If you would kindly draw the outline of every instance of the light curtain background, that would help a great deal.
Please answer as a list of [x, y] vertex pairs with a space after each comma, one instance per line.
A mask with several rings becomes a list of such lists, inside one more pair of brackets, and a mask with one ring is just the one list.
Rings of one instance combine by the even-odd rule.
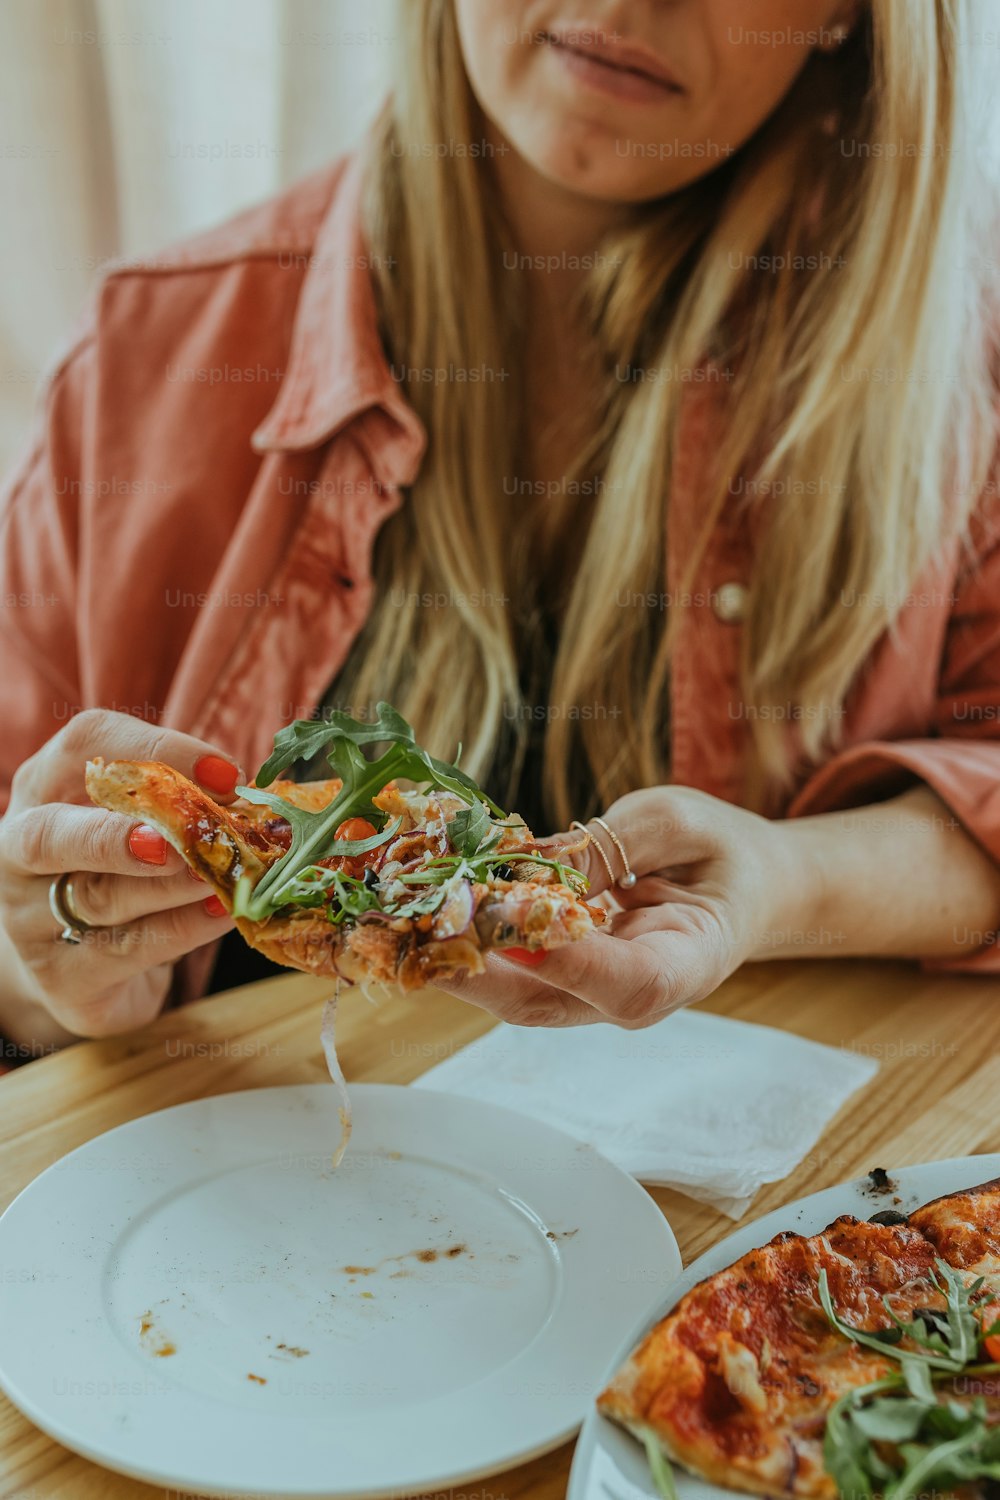
[[394, 0], [0, 0], [0, 474], [6, 474], [26, 443], [41, 379], [71, 338], [108, 258], [141, 256], [227, 217], [338, 155], [358, 139], [376, 112], [388, 86], [394, 48]]

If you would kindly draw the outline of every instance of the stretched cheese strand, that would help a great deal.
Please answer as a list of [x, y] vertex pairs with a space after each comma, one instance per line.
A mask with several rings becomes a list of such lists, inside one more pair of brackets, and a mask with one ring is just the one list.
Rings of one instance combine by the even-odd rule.
[[336, 1051], [335, 1026], [341, 985], [338, 980], [332, 997], [325, 1003], [321, 1027], [321, 1040], [330, 1076], [339, 1097], [339, 1115], [341, 1127], [340, 1141], [334, 1153], [332, 1163], [334, 1171], [339, 1166], [347, 1149], [352, 1129], [352, 1116], [350, 1099], [346, 1083]]

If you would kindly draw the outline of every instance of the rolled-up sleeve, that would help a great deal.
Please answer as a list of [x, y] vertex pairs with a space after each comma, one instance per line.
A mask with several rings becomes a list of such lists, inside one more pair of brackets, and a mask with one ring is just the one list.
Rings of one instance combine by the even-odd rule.
[[[883, 800], [919, 780], [931, 788], [973, 839], [1000, 865], [1000, 526], [995, 515], [977, 527], [975, 559], [957, 582], [942, 655], [934, 720], [926, 738], [862, 743], [839, 752], [804, 785], [787, 811], [790, 817], [834, 811]], [[1000, 973], [1000, 943], [995, 938], [970, 955], [953, 960], [928, 962], [928, 968], [977, 973]]]
[[5, 487], [0, 502], [0, 651], [3, 661], [0, 679], [0, 811], [7, 806], [14, 770], [69, 719], [80, 705], [80, 668], [78, 620], [79, 516], [84, 454], [93, 389], [94, 346], [86, 338], [54, 373], [46, 389], [28, 454]]

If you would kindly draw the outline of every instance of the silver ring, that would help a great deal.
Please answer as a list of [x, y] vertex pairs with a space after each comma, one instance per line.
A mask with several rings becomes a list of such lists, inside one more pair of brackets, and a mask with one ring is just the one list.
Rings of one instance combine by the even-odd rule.
[[[623, 843], [611, 827], [607, 824], [603, 818], [595, 816], [592, 820], [604, 829], [614, 845], [622, 860], [624, 868], [623, 873], [616, 883], [621, 889], [631, 889], [637, 884], [637, 877], [631, 868]], [[611, 874], [609, 865], [609, 878]]]
[[82, 942], [84, 933], [90, 930], [90, 925], [81, 918], [74, 909], [72, 897], [72, 874], [64, 873], [50, 882], [48, 897], [51, 912], [61, 929], [58, 936], [61, 941], [76, 945]]

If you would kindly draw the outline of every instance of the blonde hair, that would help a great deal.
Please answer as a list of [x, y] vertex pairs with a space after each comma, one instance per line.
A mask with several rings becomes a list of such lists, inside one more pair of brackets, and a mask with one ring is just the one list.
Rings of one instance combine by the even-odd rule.
[[[709, 354], [736, 376], [725, 390], [725, 436], [713, 458], [700, 544], [677, 563], [690, 582], [702, 550], [743, 475], [767, 500], [743, 631], [743, 691], [754, 733], [746, 799], [766, 808], [806, 762], [828, 754], [842, 704], [860, 667], [937, 549], [963, 531], [987, 474], [995, 433], [985, 309], [987, 263], [975, 210], [986, 201], [965, 129], [974, 83], [974, 0], [877, 0], [838, 55], [815, 55], [774, 115], [731, 160], [689, 187], [638, 212], [593, 271], [585, 305], [607, 373], [605, 409], [594, 414], [594, 441], [577, 472], [598, 467], [603, 478], [568, 572], [545, 736], [545, 794], [554, 825], [591, 811], [574, 798], [587, 768], [599, 802], [670, 779], [668, 693], [671, 653], [682, 606], [622, 608], [621, 598], [664, 597], [668, 481], [683, 380], [622, 381], [621, 368], [697, 371]], [[481, 158], [420, 151], [421, 143], [477, 141], [484, 131], [464, 68], [451, 0], [406, 0], [400, 11], [404, 65], [372, 145], [366, 222], [376, 273], [383, 340], [431, 440], [421, 474], [379, 539], [375, 572], [382, 597], [353, 661], [350, 702], [390, 698], [439, 755], [464, 742], [463, 765], [487, 779], [504, 728], [523, 746], [525, 714], [516, 603], [531, 604], [526, 556], [509, 542], [515, 503], [501, 493], [501, 477], [520, 471], [523, 316], [518, 274], [500, 266], [508, 238]], [[794, 746], [761, 707], [792, 704], [800, 734]], [[480, 381], [430, 383], [412, 371], [478, 368]], [[803, 276], [801, 257], [819, 257], [820, 272]]]

